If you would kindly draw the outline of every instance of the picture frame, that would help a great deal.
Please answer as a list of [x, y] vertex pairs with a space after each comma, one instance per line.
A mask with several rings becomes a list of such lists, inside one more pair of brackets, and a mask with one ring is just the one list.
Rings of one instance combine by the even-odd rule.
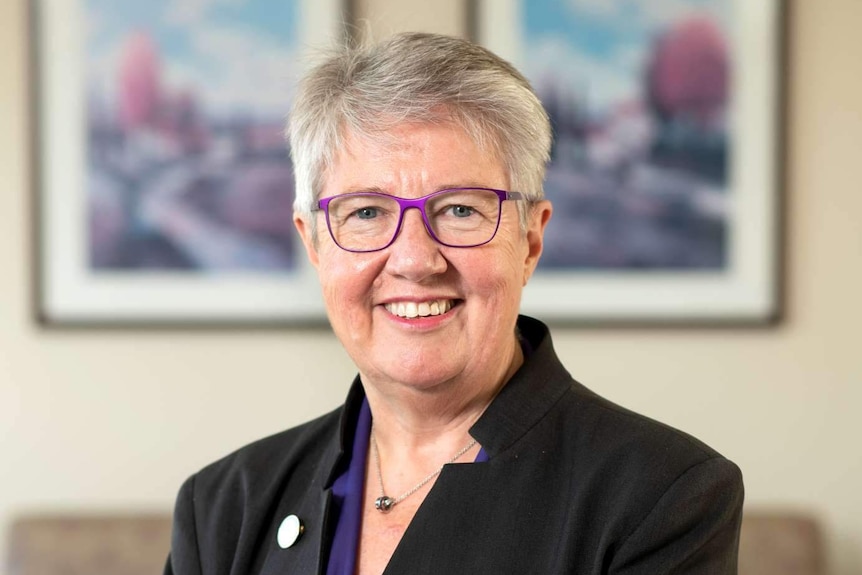
[[347, 0], [254, 0], [246, 3], [115, 0], [35, 0], [30, 3], [31, 79], [35, 132], [33, 140], [35, 316], [41, 325], [59, 327], [264, 327], [326, 323], [319, 285], [292, 224], [292, 173], [283, 131], [293, 87], [309, 57], [346, 33], [352, 7]]
[[779, 0], [750, 3], [739, 0], [467, 0], [467, 25], [470, 37], [511, 62], [531, 82], [550, 115], [556, 138], [544, 189], [554, 208], [538, 270], [525, 289], [521, 310], [553, 322], [571, 325], [636, 325], [770, 326], [782, 319], [782, 236], [780, 182], [784, 4]]

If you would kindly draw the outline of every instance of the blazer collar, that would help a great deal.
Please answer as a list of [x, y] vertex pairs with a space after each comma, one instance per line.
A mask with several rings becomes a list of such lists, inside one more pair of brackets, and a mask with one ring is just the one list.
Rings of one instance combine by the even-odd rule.
[[505, 386], [470, 430], [471, 435], [476, 438], [491, 458], [506, 450], [542, 419], [566, 391], [571, 389], [572, 378], [557, 358], [547, 326], [538, 320], [525, 316], [519, 316], [517, 324], [520, 333], [532, 349], [532, 353], [526, 356], [524, 363]]
[[324, 483], [324, 488], [329, 489], [335, 481], [349, 466], [360, 409], [365, 395], [359, 375], [354, 378], [350, 387], [339, 422], [339, 427], [337, 440], [330, 443], [321, 469], [329, 471]]

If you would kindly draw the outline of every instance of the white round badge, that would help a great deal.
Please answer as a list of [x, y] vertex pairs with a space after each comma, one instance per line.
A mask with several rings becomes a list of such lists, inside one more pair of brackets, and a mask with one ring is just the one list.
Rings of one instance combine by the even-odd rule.
[[277, 533], [277, 541], [279, 546], [283, 549], [288, 548], [295, 544], [303, 532], [304, 528], [299, 518], [295, 515], [291, 514], [286, 517], [282, 522]]

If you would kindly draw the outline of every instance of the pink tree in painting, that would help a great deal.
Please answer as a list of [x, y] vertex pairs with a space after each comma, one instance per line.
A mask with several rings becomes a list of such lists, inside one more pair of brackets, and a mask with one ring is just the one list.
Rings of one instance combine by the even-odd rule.
[[124, 129], [128, 131], [144, 126], [152, 126], [156, 123], [160, 98], [160, 65], [158, 51], [151, 37], [146, 32], [135, 32], [128, 37], [121, 52], [119, 72], [119, 120]]
[[664, 118], [685, 117], [705, 127], [712, 125], [723, 118], [728, 98], [729, 70], [728, 50], [725, 38], [713, 21], [705, 17], [692, 17], [675, 25], [656, 42], [648, 74], [647, 83], [651, 102], [659, 116]]

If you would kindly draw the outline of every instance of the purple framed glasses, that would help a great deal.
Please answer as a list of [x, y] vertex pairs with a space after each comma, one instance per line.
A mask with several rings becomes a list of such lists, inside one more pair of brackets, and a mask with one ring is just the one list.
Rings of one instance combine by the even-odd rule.
[[324, 211], [330, 235], [339, 247], [350, 252], [371, 252], [385, 249], [394, 242], [401, 228], [405, 211], [413, 207], [420, 211], [426, 230], [433, 239], [444, 246], [462, 248], [476, 247], [490, 242], [496, 234], [500, 223], [503, 200], [525, 200], [522, 193], [485, 188], [454, 188], [437, 191], [419, 198], [408, 199], [377, 192], [356, 192], [333, 196], [318, 200], [318, 211]]

